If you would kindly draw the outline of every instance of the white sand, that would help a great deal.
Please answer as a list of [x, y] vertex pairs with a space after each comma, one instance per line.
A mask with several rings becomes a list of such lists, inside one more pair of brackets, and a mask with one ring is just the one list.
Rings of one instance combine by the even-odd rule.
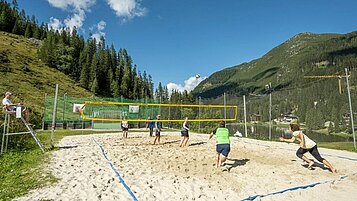
[[[50, 169], [59, 181], [53, 185], [45, 188], [33, 190], [27, 195], [15, 200], [133, 200], [116, 175], [103, 155], [101, 150], [95, 141], [103, 146], [109, 159], [131, 190], [139, 200], [239, 200], [259, 194], [263, 195], [298, 186], [313, 184], [317, 182], [327, 182], [311, 188], [294, 190], [279, 194], [255, 199], [268, 200], [356, 200], [357, 190], [357, 161], [347, 160], [335, 156], [342, 156], [357, 159], [357, 153], [319, 148], [320, 153], [338, 169], [338, 174], [333, 174], [320, 165], [309, 171], [295, 155], [298, 145], [276, 142], [268, 142], [249, 139], [232, 138], [231, 151], [227, 166], [230, 171], [223, 171], [214, 167], [215, 161], [215, 139], [208, 141], [208, 135], [191, 134], [189, 142], [190, 146], [183, 148], [178, 147], [180, 138], [179, 133], [162, 133], [161, 145], [152, 145], [154, 138], [148, 137], [148, 133], [129, 133], [129, 139], [122, 139], [121, 134], [108, 134], [65, 137], [60, 143], [59, 147], [66, 147], [54, 152]], [[341, 175], [348, 175], [346, 179], [339, 181]]]

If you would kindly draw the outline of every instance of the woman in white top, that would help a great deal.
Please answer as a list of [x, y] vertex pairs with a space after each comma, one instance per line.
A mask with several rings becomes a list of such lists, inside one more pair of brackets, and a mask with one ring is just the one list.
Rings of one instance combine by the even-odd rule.
[[123, 134], [123, 138], [127, 138], [128, 136], [128, 132], [129, 126], [128, 122], [125, 117], [124, 118], [121, 125], [122, 125]]
[[337, 171], [326, 159], [322, 158], [318, 151], [317, 146], [317, 145], [314, 141], [309, 138], [300, 130], [299, 125], [295, 124], [290, 124], [289, 130], [293, 135], [291, 139], [288, 139], [280, 138], [280, 141], [289, 142], [291, 143], [295, 141], [295, 139], [299, 141], [300, 147], [297, 151], [296, 154], [298, 157], [302, 159], [308, 163], [308, 169], [312, 169], [314, 162], [308, 158], [304, 155], [307, 151], [308, 152], [315, 158], [320, 162], [327, 166], [330, 170], [332, 173], [336, 173]]
[[180, 143], [179, 147], [183, 147], [186, 146], [189, 139], [189, 134], [188, 121], [188, 117], [185, 117], [183, 124], [182, 123], [181, 136], [183, 137]]

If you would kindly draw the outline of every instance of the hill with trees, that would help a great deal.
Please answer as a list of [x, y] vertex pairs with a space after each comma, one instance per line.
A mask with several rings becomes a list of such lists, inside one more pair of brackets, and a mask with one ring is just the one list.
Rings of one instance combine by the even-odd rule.
[[[212, 99], [224, 93], [236, 98], [236, 101], [240, 102], [243, 95], [247, 96], [249, 102], [248, 109], [252, 113], [262, 115], [264, 121], [268, 120], [268, 107], [269, 101], [267, 97], [266, 85], [271, 83], [273, 88], [273, 118], [277, 118], [282, 114], [291, 113], [296, 114], [301, 122], [305, 122], [312, 128], [319, 128], [323, 127], [323, 122], [328, 121], [334, 122], [337, 130], [345, 129], [348, 123], [348, 105], [346, 85], [346, 80], [344, 77], [311, 79], [304, 78], [304, 76], [313, 75], [345, 75], [345, 68], [348, 68], [350, 75], [352, 102], [357, 101], [357, 78], [355, 74], [357, 69], [357, 32], [352, 32], [347, 34], [323, 34], [301, 33], [293, 37], [280, 45], [276, 47], [260, 58], [253, 61], [224, 69], [213, 74], [208, 78], [200, 83], [193, 91], [194, 95]], [[338, 80], [341, 80], [342, 95], [338, 91]]]

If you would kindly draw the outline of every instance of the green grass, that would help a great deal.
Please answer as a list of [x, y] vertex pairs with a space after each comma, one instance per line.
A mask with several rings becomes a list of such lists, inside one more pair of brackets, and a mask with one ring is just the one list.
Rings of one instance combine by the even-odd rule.
[[353, 142], [330, 142], [328, 143], [319, 143], [318, 146], [321, 147], [332, 149], [343, 150], [345, 150], [353, 152], [357, 152], [354, 148]]
[[43, 154], [39, 149], [32, 149], [34, 150], [22, 151], [24, 152], [12, 151], [8, 152], [0, 157], [0, 196], [0, 200], [10, 200], [16, 197], [26, 194], [30, 189], [34, 189], [55, 182], [56, 178], [42, 168], [48, 161], [50, 153]]

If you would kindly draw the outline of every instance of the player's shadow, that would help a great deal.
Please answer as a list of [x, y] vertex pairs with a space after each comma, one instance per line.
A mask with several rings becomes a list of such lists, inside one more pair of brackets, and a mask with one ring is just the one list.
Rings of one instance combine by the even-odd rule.
[[[131, 139], [140, 138], [144, 138], [141, 136], [132, 136], [127, 138], [127, 139]], [[123, 137], [123, 139], [124, 139], [124, 138]]]
[[69, 149], [76, 148], [79, 146], [77, 145], [68, 145], [66, 146], [59, 146], [58, 149]]
[[[237, 168], [235, 167], [246, 165], [247, 162], [251, 160], [249, 159], [235, 159], [227, 158], [226, 163], [225, 161], [224, 165], [227, 169], [229, 171], [233, 168]], [[233, 164], [232, 162], [233, 160]]]
[[[330, 169], [324, 166], [325, 165], [314, 161], [314, 165], [313, 163], [312, 168], [311, 170], [315, 170], [315, 168], [319, 168], [323, 170], [329, 170], [330, 172]], [[308, 164], [303, 164], [302, 166], [306, 168], [308, 168]]]
[[165, 142], [162, 144], [166, 145], [164, 144], [171, 144], [180, 142], [180, 140], [175, 140], [171, 141]]
[[188, 146], [196, 146], [205, 144], [208, 142], [198, 142], [194, 143], [192, 143]]

